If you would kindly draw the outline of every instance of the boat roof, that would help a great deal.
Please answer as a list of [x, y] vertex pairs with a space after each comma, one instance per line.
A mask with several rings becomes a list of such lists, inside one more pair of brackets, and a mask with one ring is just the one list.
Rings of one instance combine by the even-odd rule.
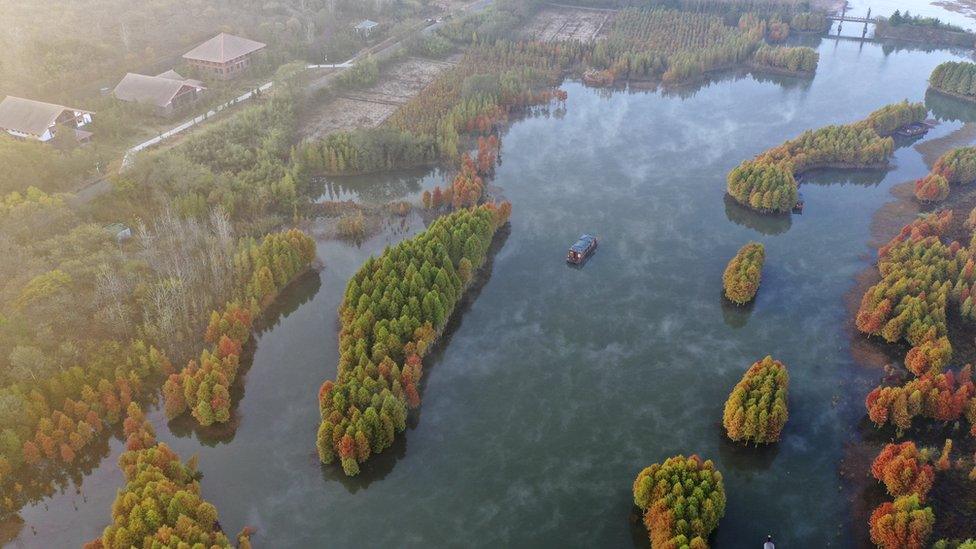
[[586, 250], [590, 244], [596, 238], [592, 235], [584, 234], [579, 237], [579, 238], [570, 248], [571, 251], [582, 252]]

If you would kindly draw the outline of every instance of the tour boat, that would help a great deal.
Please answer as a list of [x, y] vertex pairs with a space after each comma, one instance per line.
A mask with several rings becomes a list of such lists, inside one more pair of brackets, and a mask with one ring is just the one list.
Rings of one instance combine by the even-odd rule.
[[930, 127], [928, 124], [920, 122], [916, 122], [904, 126], [898, 129], [895, 133], [903, 137], [915, 137], [923, 135], [929, 131]]
[[598, 240], [596, 236], [586, 234], [582, 234], [576, 242], [571, 246], [567, 255], [567, 262], [578, 265], [583, 263], [586, 259], [596, 248], [598, 244]]

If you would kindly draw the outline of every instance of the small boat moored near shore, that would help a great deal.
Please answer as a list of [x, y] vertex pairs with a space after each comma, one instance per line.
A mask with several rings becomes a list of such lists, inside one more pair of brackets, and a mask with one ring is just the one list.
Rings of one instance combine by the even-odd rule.
[[895, 133], [900, 136], [905, 137], [917, 137], [926, 134], [932, 127], [926, 122], [916, 122], [900, 127]]
[[579, 238], [569, 249], [566, 260], [569, 263], [579, 265], [583, 263], [592, 253], [596, 248], [598, 244], [598, 237], [588, 234], [582, 234]]
[[798, 196], [797, 201], [792, 209], [792, 213], [797, 214], [802, 214], [804, 206], [804, 198], [802, 193], [799, 193]]

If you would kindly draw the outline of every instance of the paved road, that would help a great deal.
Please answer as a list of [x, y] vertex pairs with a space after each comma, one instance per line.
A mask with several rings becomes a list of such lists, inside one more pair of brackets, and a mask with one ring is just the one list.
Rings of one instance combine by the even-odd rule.
[[202, 115], [198, 116], [162, 133], [157, 136], [130, 148], [126, 152], [122, 162], [122, 170], [128, 167], [132, 164], [133, 155], [143, 150], [158, 144], [171, 137], [181, 133], [199, 124], [204, 122], [226, 108], [248, 100], [259, 93], [267, 91], [273, 86], [273, 82], [267, 82], [257, 88], [257, 93], [253, 90], [246, 93], [218, 106]]

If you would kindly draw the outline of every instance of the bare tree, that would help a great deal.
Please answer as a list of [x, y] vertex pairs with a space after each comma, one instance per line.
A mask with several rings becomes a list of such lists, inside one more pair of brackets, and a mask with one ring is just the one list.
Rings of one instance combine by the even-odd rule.
[[130, 279], [115, 269], [103, 265], [96, 277], [96, 298], [100, 305], [99, 309], [105, 323], [118, 338], [127, 338], [131, 335], [133, 321], [128, 300], [132, 294], [133, 286]]
[[197, 339], [212, 310], [233, 296], [233, 263], [236, 241], [228, 216], [223, 210], [215, 208], [206, 221], [181, 218], [167, 209], [149, 225], [141, 224], [137, 231], [140, 257], [156, 276], [147, 293], [143, 313], [147, 331], [171, 357], [182, 358]]

